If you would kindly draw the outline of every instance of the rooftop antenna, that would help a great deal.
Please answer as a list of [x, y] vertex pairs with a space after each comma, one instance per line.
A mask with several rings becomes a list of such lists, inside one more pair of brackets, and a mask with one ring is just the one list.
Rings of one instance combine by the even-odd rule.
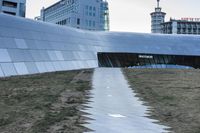
[[160, 0], [157, 0], [157, 8], [159, 8], [159, 4]]
[[160, 0], [157, 0], [157, 8], [159, 8], [160, 4]]

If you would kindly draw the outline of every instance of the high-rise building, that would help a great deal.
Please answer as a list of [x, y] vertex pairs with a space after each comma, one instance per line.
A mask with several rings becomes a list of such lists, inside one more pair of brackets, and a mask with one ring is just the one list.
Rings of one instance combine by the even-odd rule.
[[155, 8], [155, 12], [152, 12], [151, 15], [151, 32], [153, 33], [170, 34], [189, 34], [200, 35], [200, 18], [190, 18], [174, 19], [170, 18], [170, 20], [166, 22], [165, 21], [165, 17], [166, 13], [162, 12], [161, 11], [161, 7], [159, 7], [159, 4], [160, 0], [157, 0], [157, 7]]
[[26, 5], [26, 0], [0, 0], [0, 13], [2, 13], [18, 16], [25, 17]]
[[43, 8], [41, 11], [41, 20], [52, 23], [61, 25], [65, 25], [77, 28], [89, 30], [109, 30], [109, 13], [108, 2], [104, 0], [62, 0], [58, 2], [50, 6], [51, 7]]
[[175, 19], [170, 19], [170, 21], [162, 23], [161, 24], [161, 33], [166, 34], [191, 34], [200, 35], [200, 18], [183, 18], [179, 20]]
[[153, 12], [149, 15], [151, 15], [151, 32], [154, 33], [161, 33], [161, 23], [163, 23], [164, 22], [166, 13], [162, 12], [161, 9], [162, 9], [159, 5], [160, 0], [157, 0], [157, 7], [155, 8], [155, 12]]

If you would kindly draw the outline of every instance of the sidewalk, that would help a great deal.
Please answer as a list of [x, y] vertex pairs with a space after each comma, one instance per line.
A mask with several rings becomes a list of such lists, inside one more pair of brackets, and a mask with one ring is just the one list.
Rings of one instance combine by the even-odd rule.
[[144, 106], [135, 95], [132, 91], [124, 77], [120, 69], [116, 68], [115, 69], [111, 68], [97, 68], [94, 73], [93, 80], [93, 90], [91, 91], [93, 98], [90, 99], [91, 102], [86, 105], [92, 107], [83, 111], [92, 115], [86, 116], [95, 120], [88, 120], [89, 124], [83, 125], [93, 130], [97, 133], [160, 133], [167, 132], [163, 129], [167, 127], [153, 123], [158, 121], [153, 120], [146, 117], [148, 112], [148, 107]]

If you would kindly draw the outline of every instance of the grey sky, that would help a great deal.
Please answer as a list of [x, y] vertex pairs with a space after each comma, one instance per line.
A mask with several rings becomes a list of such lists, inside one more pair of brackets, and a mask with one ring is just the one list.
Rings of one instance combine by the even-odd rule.
[[[109, 2], [110, 12], [110, 23], [111, 31], [120, 31], [141, 32], [150, 32], [150, 23], [151, 23], [149, 14], [153, 11], [156, 5], [156, 0], [106, 0]], [[168, 21], [170, 17], [179, 19], [180, 18], [185, 17], [189, 17], [200, 18], [200, 13], [199, 15], [200, 10], [199, 6], [200, 4], [200, 0], [161, 0], [161, 4], [162, 10], [163, 11], [167, 13], [166, 18]], [[46, 7], [58, 1], [59, 0], [27, 0], [27, 17], [30, 18], [34, 18], [34, 17], [39, 15], [40, 14], [40, 10], [43, 6]]]

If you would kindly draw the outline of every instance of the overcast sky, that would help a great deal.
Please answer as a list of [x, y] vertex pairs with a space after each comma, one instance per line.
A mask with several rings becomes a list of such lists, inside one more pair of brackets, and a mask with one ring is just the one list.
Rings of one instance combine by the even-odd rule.
[[[110, 25], [111, 31], [119, 31], [140, 32], [144, 32], [149, 33], [151, 28], [150, 29], [151, 22], [150, 13], [155, 10], [154, 9], [156, 5], [156, 0], [106, 0], [109, 2], [110, 14]], [[167, 13], [166, 18], [167, 22], [168, 21], [170, 17], [179, 19], [183, 17], [189, 17], [200, 18], [200, 0], [161, 0], [160, 4], [162, 8], [162, 11]], [[28, 18], [34, 18], [35, 16], [39, 16], [40, 12], [40, 10], [43, 6], [46, 7], [60, 0], [27, 0], [27, 10], [26, 14]]]

